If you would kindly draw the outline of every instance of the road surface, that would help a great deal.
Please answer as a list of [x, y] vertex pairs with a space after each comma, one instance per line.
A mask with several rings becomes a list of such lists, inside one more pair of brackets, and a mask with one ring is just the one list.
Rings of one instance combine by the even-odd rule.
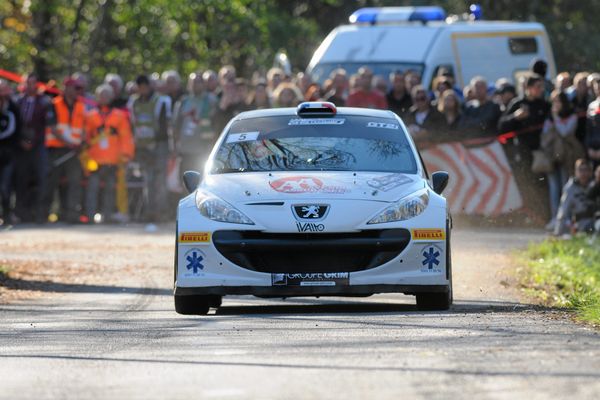
[[455, 306], [448, 312], [417, 312], [413, 296], [381, 295], [359, 299], [338, 298], [267, 300], [243, 296], [224, 299], [223, 308], [204, 317], [184, 317], [174, 313], [171, 291], [174, 232], [166, 226], [155, 233], [145, 233], [141, 227], [54, 227], [19, 229], [0, 233], [2, 265], [19, 265], [28, 272], [9, 284], [32, 295], [0, 306], [0, 398], [114, 399], [119, 398], [159, 399], [193, 397], [203, 399], [257, 398], [266, 399], [385, 399], [390, 398], [437, 399], [460, 398], [495, 399], [600, 399], [600, 334], [589, 328], [572, 323], [564, 314], [519, 302], [519, 293], [510, 277], [510, 254], [530, 241], [542, 239], [541, 232], [522, 230], [455, 229], [453, 235]]

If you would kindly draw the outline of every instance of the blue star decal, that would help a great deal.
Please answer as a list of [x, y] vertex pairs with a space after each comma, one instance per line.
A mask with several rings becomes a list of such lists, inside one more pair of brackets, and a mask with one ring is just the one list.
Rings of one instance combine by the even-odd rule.
[[204, 267], [202, 263], [203, 257], [200, 255], [195, 251], [193, 251], [192, 254], [187, 256], [186, 259], [189, 263], [188, 262], [187, 268], [188, 270], [192, 269], [194, 274], [198, 273], [198, 271], [203, 269]]
[[433, 269], [433, 265], [439, 265], [439, 262], [438, 257], [440, 256], [440, 252], [435, 250], [433, 247], [430, 247], [428, 251], [424, 251], [423, 253], [424, 259], [422, 262], [422, 266], [428, 265], [428, 269]]

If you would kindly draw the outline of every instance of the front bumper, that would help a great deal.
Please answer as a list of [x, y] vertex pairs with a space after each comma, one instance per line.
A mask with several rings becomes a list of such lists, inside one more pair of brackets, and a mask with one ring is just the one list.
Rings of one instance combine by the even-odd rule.
[[438, 292], [442, 293], [446, 293], [450, 290], [448, 285], [397, 285], [378, 284], [374, 285], [363, 285], [328, 287], [282, 287], [232, 286], [200, 287], [175, 287], [174, 294], [179, 296], [192, 295], [217, 295], [221, 296], [230, 295], [252, 295], [260, 297], [284, 297], [307, 296], [365, 296], [380, 293], [400, 293], [409, 294]]

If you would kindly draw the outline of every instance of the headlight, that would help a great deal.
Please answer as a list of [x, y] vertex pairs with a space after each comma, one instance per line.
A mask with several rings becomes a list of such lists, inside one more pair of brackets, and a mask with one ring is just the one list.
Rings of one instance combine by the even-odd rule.
[[425, 210], [428, 204], [429, 198], [429, 193], [427, 189], [423, 189], [406, 197], [398, 201], [384, 210], [379, 214], [368, 222], [368, 224], [375, 224], [407, 220], [417, 216]]
[[217, 197], [197, 190], [195, 199], [196, 201], [196, 205], [201, 214], [207, 218], [216, 221], [232, 223], [254, 225], [253, 221], [252, 221], [240, 211], [231, 205]]

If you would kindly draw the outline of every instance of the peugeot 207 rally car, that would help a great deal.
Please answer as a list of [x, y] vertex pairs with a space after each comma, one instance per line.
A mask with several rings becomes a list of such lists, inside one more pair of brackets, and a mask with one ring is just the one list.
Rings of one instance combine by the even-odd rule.
[[415, 295], [419, 309], [446, 309], [452, 304], [452, 287], [450, 245], [451, 222], [445, 198], [440, 195], [448, 181], [448, 173], [438, 172], [429, 177], [416, 148], [401, 120], [393, 112], [358, 108], [337, 108], [331, 103], [302, 103], [298, 107], [244, 112], [235, 117], [224, 130], [208, 159], [204, 175], [192, 171], [184, 172], [184, 183], [190, 193], [178, 205], [174, 295], [176, 312], [183, 314], [206, 314], [210, 307], [219, 307], [224, 295], [253, 295], [261, 297], [323, 296], [366, 296], [378, 293], [402, 293]]

